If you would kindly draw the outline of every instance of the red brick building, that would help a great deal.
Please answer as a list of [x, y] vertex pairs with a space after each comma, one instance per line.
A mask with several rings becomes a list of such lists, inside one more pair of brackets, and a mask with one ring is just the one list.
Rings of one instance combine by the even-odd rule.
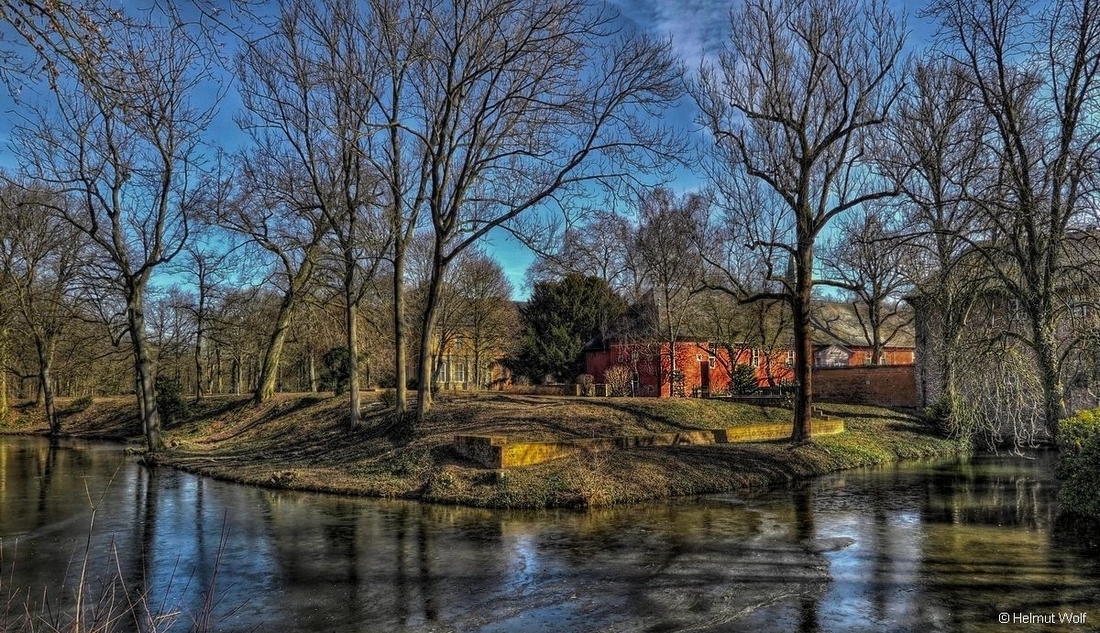
[[[592, 375], [595, 383], [605, 385], [607, 370], [617, 365], [625, 366], [632, 378], [628, 395], [659, 397], [704, 395], [733, 392], [735, 367], [742, 364], [752, 368], [758, 388], [775, 387], [790, 383], [794, 378], [793, 365], [794, 353], [790, 345], [766, 347], [745, 342], [729, 343], [699, 336], [679, 337], [673, 347], [668, 341], [660, 342], [633, 318], [630, 324], [619, 323], [617, 332], [591, 340], [584, 348], [586, 373]], [[864, 321], [850, 304], [824, 302], [815, 307], [814, 366], [820, 368], [872, 365], [873, 347], [869, 343]], [[891, 320], [885, 333], [880, 332], [880, 365], [912, 365], [914, 358], [914, 343], [909, 319], [903, 314]]]
[[911, 311], [896, 308], [885, 315], [878, 327], [879, 359], [874, 363], [874, 329], [865, 311], [865, 306], [857, 307], [849, 303], [835, 302], [821, 302], [814, 305], [813, 321], [814, 368], [863, 366], [868, 365], [910, 365], [914, 363], [915, 345]]
[[675, 347], [675, 369], [669, 343], [634, 342], [614, 339], [606, 341], [592, 341], [585, 349], [586, 373], [591, 374], [596, 383], [606, 383], [606, 370], [616, 365], [625, 366], [633, 376], [630, 395], [663, 397], [678, 396], [697, 396], [730, 391], [735, 365], [746, 365], [753, 368], [758, 387], [771, 387], [789, 383], [793, 378], [793, 352], [786, 350], [769, 352], [744, 346], [729, 346], [701, 339], [677, 340]]

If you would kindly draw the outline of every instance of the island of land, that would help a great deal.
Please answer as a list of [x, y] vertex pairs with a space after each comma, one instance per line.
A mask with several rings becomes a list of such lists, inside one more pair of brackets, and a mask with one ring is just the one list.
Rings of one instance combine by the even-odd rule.
[[[484, 393], [441, 397], [428, 418], [403, 432], [384, 405], [368, 395], [363, 423], [353, 430], [346, 424], [346, 398], [309, 394], [282, 394], [257, 407], [242, 396], [210, 397], [191, 404], [183, 417], [167, 426], [168, 448], [155, 456], [156, 467], [172, 467], [233, 482], [278, 488], [498, 508], [591, 507], [711, 493], [757, 490], [830, 472], [905, 460], [944, 457], [965, 451], [963, 443], [942, 437], [913, 410], [842, 404], [818, 404], [820, 415], [843, 422], [843, 432], [817, 436], [799, 445], [784, 441], [755, 442], [610, 446], [613, 442], [588, 440], [675, 435], [704, 430], [728, 430], [757, 425], [791, 424], [790, 409], [705, 399], [595, 398]], [[126, 441], [138, 446], [143, 432], [133, 398], [115, 397], [62, 402], [62, 427], [67, 437]], [[496, 469], [466, 458], [454, 448], [457, 436], [483, 436], [511, 442], [575, 442], [580, 448], [563, 457], [525, 466]], [[43, 434], [48, 430], [41, 410], [26, 402], [0, 428], [4, 433]]]

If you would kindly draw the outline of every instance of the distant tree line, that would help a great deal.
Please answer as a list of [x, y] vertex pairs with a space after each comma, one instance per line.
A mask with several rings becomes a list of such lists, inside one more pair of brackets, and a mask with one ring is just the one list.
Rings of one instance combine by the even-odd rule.
[[[853, 304], [876, 355], [886, 345], [882, 327], [901, 310], [903, 296], [919, 309], [930, 393], [951, 432], [995, 436], [1008, 424], [1014, 438], [1057, 434], [1057, 421], [1097, 393], [1100, 352], [1096, 310], [1099, 14], [1088, 0], [985, 3], [932, 0], [920, 15], [939, 29], [933, 44], [920, 51], [906, 45], [903, 19], [877, 0], [745, 0], [731, 11], [726, 47], [708, 60], [676, 59], [671, 42], [632, 29], [608, 6], [586, 1], [288, 0], [269, 12], [242, 1], [215, 7], [199, 0], [130, 11], [104, 1], [39, 3], [0, 2], [0, 17], [12, 34], [0, 52], [0, 71], [16, 102], [9, 147], [18, 164], [3, 176], [0, 265], [0, 414], [10, 394], [40, 400], [57, 433], [56, 394], [136, 393], [150, 450], [164, 442], [156, 400], [156, 376], [172, 376], [192, 395], [248, 391], [259, 404], [279, 390], [317, 390], [338, 365], [347, 380], [348, 428], [359, 425], [362, 384], [392, 386], [395, 419], [407, 427], [430, 413], [442, 352], [470, 330], [479, 332], [476, 356], [503, 347], [531, 379], [568, 380], [579, 370], [577, 344], [606, 331], [616, 312], [645, 298], [653, 304], [656, 338], [669, 343], [702, 327], [721, 344], [783, 345], [794, 349], [796, 442], [808, 439], [813, 375], [811, 337], [815, 301], [824, 291]], [[521, 325], [502, 316], [512, 293], [487, 240], [507, 230], [539, 252]], [[670, 106], [694, 102], [700, 133], [662, 123]], [[673, 171], [686, 166], [705, 180], [696, 192], [679, 193], [670, 184]], [[226, 134], [223, 114], [232, 114], [240, 138]]]

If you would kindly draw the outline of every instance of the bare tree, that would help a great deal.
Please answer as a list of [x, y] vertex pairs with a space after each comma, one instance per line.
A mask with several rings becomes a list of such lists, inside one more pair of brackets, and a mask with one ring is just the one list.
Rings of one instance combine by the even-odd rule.
[[671, 391], [683, 397], [683, 370], [677, 364], [677, 341], [687, 328], [693, 327], [692, 311], [698, 298], [694, 291], [702, 286], [703, 263], [697, 247], [699, 243], [698, 234], [707, 215], [708, 200], [704, 196], [693, 194], [678, 197], [666, 188], [659, 187], [643, 194], [639, 201], [639, 222], [633, 242], [640, 266], [638, 275], [645, 287], [650, 290], [655, 301], [657, 322], [650, 325], [668, 347], [668, 375]]
[[520, 329], [518, 312], [512, 302], [512, 287], [505, 275], [500, 263], [482, 251], [474, 250], [467, 252], [458, 266], [459, 277], [456, 283], [459, 295], [464, 298], [465, 307], [466, 332], [470, 345], [474, 386], [478, 389], [490, 383], [491, 366], [512, 352]]
[[909, 248], [910, 257], [899, 264], [913, 287], [906, 300], [915, 306], [915, 329], [923, 357], [918, 360], [919, 385], [923, 401], [931, 403], [943, 396], [950, 402], [955, 401], [956, 369], [961, 362], [961, 341], [976, 294], [973, 256], [968, 256], [971, 236], [980, 235], [978, 193], [996, 176], [983, 139], [988, 132], [988, 119], [971, 98], [972, 84], [967, 68], [948, 58], [920, 59], [898, 104], [898, 112], [888, 126], [889, 141], [883, 145], [879, 163], [898, 184], [903, 194], [899, 203], [904, 228], [899, 236]]
[[412, 172], [418, 177], [434, 235], [432, 275], [422, 320], [417, 414], [423, 418], [432, 408], [429, 348], [446, 270], [458, 256], [490, 231], [587, 183], [615, 182], [645, 171], [669, 166], [680, 146], [666, 130], [653, 126], [650, 116], [680, 95], [680, 79], [668, 43], [656, 43], [643, 36], [624, 34], [611, 15], [580, 0], [546, 3], [533, 0], [492, 0], [426, 8], [418, 59], [410, 71], [418, 105], [402, 123], [416, 140], [418, 161]]
[[18, 90], [17, 79], [32, 79], [43, 75], [54, 86], [63, 74], [69, 75], [74, 69], [94, 62], [110, 49], [117, 27], [127, 16], [106, 0], [92, 0], [80, 3], [66, 2], [38, 2], [34, 0], [3, 0], [0, 4], [0, 23], [7, 24], [18, 37], [8, 41], [13, 44], [0, 49], [0, 77]]
[[53, 213], [52, 209], [66, 204], [55, 192], [37, 191], [9, 185], [0, 190], [0, 225], [5, 229], [0, 237], [0, 269], [7, 272], [2, 278], [13, 299], [11, 307], [18, 316], [19, 330], [27, 339], [33, 341], [38, 369], [38, 380], [51, 435], [60, 433], [60, 422], [56, 412], [54, 365], [58, 343], [71, 319], [72, 302], [75, 297], [75, 283], [83, 268], [86, 243], [76, 229]]
[[154, 271], [174, 257], [186, 242], [195, 194], [200, 181], [200, 138], [215, 111], [207, 105], [198, 108], [190, 97], [203, 88], [210, 95], [205, 57], [186, 27], [151, 11], [138, 20], [121, 20], [108, 35], [111, 46], [79, 64], [61, 56], [54, 61], [70, 70], [70, 80], [57, 84], [52, 108], [42, 99], [32, 118], [26, 118], [15, 133], [28, 177], [80, 201], [71, 205], [60, 205], [54, 210], [85, 234], [101, 255], [101, 280], [124, 299], [128, 331], [133, 349], [142, 417], [149, 451], [162, 448], [162, 432], [154, 395], [155, 368], [147, 338], [144, 312], [146, 288]]
[[373, 42], [364, 36], [363, 25], [369, 18], [354, 0], [334, 0], [319, 3], [296, 0], [283, 4], [272, 36], [243, 55], [238, 66], [245, 90], [245, 104], [249, 112], [246, 125], [271, 154], [301, 173], [298, 178], [282, 182], [295, 189], [281, 194], [295, 201], [289, 208], [299, 213], [312, 213], [324, 219], [338, 267], [345, 309], [345, 329], [350, 368], [349, 427], [358, 427], [360, 411], [358, 311], [368, 284], [377, 272], [387, 245], [379, 216], [382, 181], [374, 166], [372, 140], [381, 126], [374, 120], [375, 84], [379, 61]]
[[[782, 298], [790, 302], [793, 320], [796, 380], [800, 387], [796, 400], [793, 442], [809, 439], [812, 383], [811, 306], [815, 244], [820, 233], [837, 215], [871, 201], [893, 195], [895, 191], [872, 174], [866, 150], [900, 92], [902, 29], [885, 4], [872, 0], [749, 0], [731, 14], [731, 40], [717, 65], [704, 65], [693, 91], [706, 125], [715, 138], [716, 181], [748, 240], [748, 247], [770, 259], [768, 278], [782, 282], [782, 292], [749, 293], [743, 281], [729, 275], [727, 287], [747, 301]], [[791, 275], [772, 272], [789, 264]]]
[[294, 156], [286, 154], [278, 144], [264, 142], [239, 157], [239, 171], [233, 177], [225, 177], [218, 190], [219, 202], [204, 204], [204, 212], [213, 214], [205, 220], [241, 235], [268, 257], [267, 263], [271, 269], [268, 279], [277, 289], [280, 295], [277, 311], [267, 327], [267, 343], [263, 346], [259, 377], [253, 389], [253, 403], [258, 404], [267, 401], [274, 395], [283, 350], [295, 312], [308, 295], [323, 257], [324, 241], [331, 228], [326, 219], [309, 197], [309, 185]]
[[185, 258], [181, 267], [182, 271], [192, 277], [193, 291], [184, 294], [177, 308], [188, 313], [193, 325], [192, 357], [195, 379], [193, 393], [196, 403], [208, 393], [209, 374], [207, 370], [210, 332], [217, 304], [231, 275], [236, 271], [230, 261], [240, 257], [239, 247], [227, 241], [208, 242], [204, 244], [194, 241], [185, 247]]
[[[473, 249], [462, 254], [448, 271], [448, 277], [442, 293], [432, 350], [433, 375], [438, 381], [446, 360], [461, 364], [468, 371], [465, 382], [478, 389], [486, 384], [489, 364], [502, 358], [512, 345], [519, 332], [518, 313], [511, 303], [511, 288], [499, 263], [480, 249]], [[422, 282], [429, 280], [431, 260], [427, 259], [420, 278]], [[423, 301], [423, 283], [418, 289], [417, 306]], [[424, 236], [429, 239], [422, 245], [431, 248], [431, 236]]]
[[590, 209], [582, 214], [582, 220], [565, 228], [551, 248], [543, 249], [527, 273], [529, 284], [561, 278], [570, 273], [600, 277], [613, 289], [623, 295], [635, 298], [640, 296], [640, 285], [634, 272], [638, 266], [634, 261], [636, 255], [632, 246], [635, 227], [631, 219], [616, 210]]
[[845, 290], [849, 293], [855, 319], [859, 326], [863, 339], [871, 349], [870, 361], [874, 366], [882, 363], [886, 346], [911, 324], [912, 319], [902, 302], [902, 295], [910, 287], [905, 264], [912, 255], [913, 249], [897, 229], [888, 225], [887, 215], [891, 210], [884, 207], [865, 207], [857, 213], [846, 216], [838, 222], [839, 232], [827, 241], [822, 251], [825, 277], [820, 283]]
[[732, 376], [736, 365], [744, 358], [751, 364], [754, 350], [758, 350], [758, 362], [769, 387], [778, 386], [789, 379], [789, 368], [785, 352], [790, 351], [790, 312], [788, 302], [779, 300], [759, 301], [744, 304], [725, 292], [706, 292], [701, 294], [699, 310], [700, 334], [706, 334], [716, 347], [726, 351], [725, 355], [715, 354], [715, 362], [722, 366], [726, 374]]
[[971, 93], [989, 119], [989, 133], [983, 138], [995, 161], [998, 176], [972, 198], [981, 208], [989, 230], [975, 246], [1006, 292], [1017, 301], [1027, 322], [1027, 330], [1016, 333], [1018, 340], [1033, 352], [1043, 395], [1043, 415], [1047, 431], [1054, 437], [1058, 420], [1066, 414], [1057, 329], [1062, 295], [1076, 294], [1096, 277], [1073, 256], [1074, 242], [1085, 237], [1080, 231], [1095, 205], [1100, 134], [1093, 116], [1100, 102], [1100, 7], [1090, 0], [1060, 0], [1041, 7], [1015, 1], [975, 4], [952, 0], [938, 0], [929, 10], [940, 19], [948, 55], [968, 71]]

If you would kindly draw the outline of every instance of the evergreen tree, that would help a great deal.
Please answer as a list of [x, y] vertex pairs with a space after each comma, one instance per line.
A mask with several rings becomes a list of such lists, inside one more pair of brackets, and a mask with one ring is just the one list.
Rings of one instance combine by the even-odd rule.
[[610, 323], [627, 309], [627, 303], [601, 278], [572, 273], [559, 280], [535, 283], [530, 301], [520, 309], [523, 327], [519, 349], [511, 365], [515, 374], [525, 376], [538, 383], [547, 378], [560, 382], [570, 381], [584, 370], [583, 345], [594, 337], [606, 334]]

